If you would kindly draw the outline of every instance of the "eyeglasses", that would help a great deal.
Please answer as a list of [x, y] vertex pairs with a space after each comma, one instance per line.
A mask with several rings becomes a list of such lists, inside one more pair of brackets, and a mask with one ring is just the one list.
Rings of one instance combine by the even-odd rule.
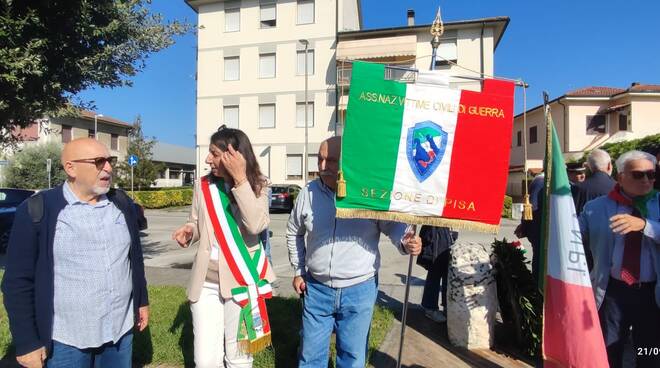
[[94, 164], [99, 171], [103, 169], [105, 166], [106, 162], [110, 164], [111, 166], [115, 166], [117, 162], [117, 157], [115, 156], [111, 156], [107, 157], [100, 157], [84, 159], [72, 160], [70, 161], [73, 162], [90, 163]]
[[645, 177], [650, 181], [654, 181], [656, 178], [655, 174], [656, 176], [655, 170], [650, 170], [646, 171], [630, 171], [632, 178], [636, 180], [640, 180], [644, 178]]

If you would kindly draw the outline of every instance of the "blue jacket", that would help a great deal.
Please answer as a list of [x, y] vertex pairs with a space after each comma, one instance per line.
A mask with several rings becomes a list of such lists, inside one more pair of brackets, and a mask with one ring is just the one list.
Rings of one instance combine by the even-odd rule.
[[[606, 196], [602, 196], [587, 202], [582, 213], [579, 218], [580, 227], [584, 244], [590, 247], [595, 265], [591, 273], [591, 280], [595, 295], [596, 304], [599, 308], [604, 298], [610, 276], [615, 236], [621, 236], [614, 233], [609, 226], [609, 218], [623, 212], [618, 212], [618, 203]], [[644, 232], [645, 239], [655, 243], [651, 250], [655, 268], [657, 281], [655, 292], [656, 304], [660, 307], [660, 210], [659, 203], [660, 193], [647, 202], [648, 215], [646, 219], [647, 223]]]
[[577, 189], [577, 199], [574, 194], [574, 199], [576, 199], [576, 214], [581, 214], [585, 204], [590, 201], [601, 196], [606, 195], [614, 188], [616, 181], [606, 173], [601, 171], [597, 171], [583, 182], [577, 184], [573, 187]]
[[[24, 201], [17, 209], [9, 241], [7, 256], [7, 264], [2, 285], [5, 306], [9, 319], [10, 328], [17, 355], [23, 355], [44, 346], [47, 350], [51, 349], [54, 302], [54, 283], [53, 246], [55, 230], [59, 213], [67, 204], [61, 186], [37, 194], [43, 196], [43, 216], [39, 223], [34, 223], [28, 211], [28, 201]], [[134, 310], [137, 321], [139, 307], [148, 305], [148, 301], [142, 251], [137, 220], [137, 213], [132, 201], [123, 193], [115, 194], [111, 192], [107, 197], [124, 214], [132, 240], [129, 255], [132, 274]], [[117, 196], [122, 196], [128, 200], [121, 201]]]

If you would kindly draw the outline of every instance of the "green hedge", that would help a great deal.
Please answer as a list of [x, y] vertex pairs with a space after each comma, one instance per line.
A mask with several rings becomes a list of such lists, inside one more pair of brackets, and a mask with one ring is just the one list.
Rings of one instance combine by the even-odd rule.
[[[622, 154], [631, 150], [638, 150], [650, 153], [654, 155], [660, 152], [660, 134], [653, 135], [650, 135], [639, 139], [635, 139], [613, 143], [607, 143], [598, 148], [607, 151], [613, 161], [614, 173], [616, 173], [616, 169], [614, 166], [614, 161]], [[583, 163], [586, 159], [590, 151], [586, 151], [583, 156], [577, 162]]]
[[508, 196], [505, 195], [502, 211], [501, 217], [507, 218], [511, 218], [512, 216], [512, 197]]
[[156, 191], [134, 191], [134, 200], [145, 208], [153, 209], [160, 208], [191, 205], [193, 193], [192, 187], [187, 189], [166, 190]]

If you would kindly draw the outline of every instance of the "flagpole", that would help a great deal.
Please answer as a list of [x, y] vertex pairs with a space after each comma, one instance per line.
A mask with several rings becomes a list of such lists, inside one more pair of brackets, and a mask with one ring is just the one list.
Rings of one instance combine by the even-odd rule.
[[410, 281], [412, 270], [413, 260], [414, 256], [412, 254], [409, 256], [408, 269], [406, 279], [406, 283], [402, 316], [402, 323], [399, 348], [396, 368], [400, 368], [401, 366], [402, 357], [406, 323], [409, 297]]
[[544, 183], [544, 193], [542, 216], [541, 220], [542, 232], [542, 248], [541, 252], [542, 256], [541, 268], [538, 283], [539, 290], [542, 292], [543, 306], [541, 316], [541, 342], [539, 346], [540, 357], [540, 366], [543, 367], [544, 357], [544, 347], [543, 349], [544, 335], [545, 303], [545, 299], [547, 288], [546, 278], [547, 272], [548, 244], [549, 240], [549, 219], [550, 187], [552, 175], [552, 148], [552, 123], [551, 112], [548, 105], [549, 97], [548, 93], [544, 91], [543, 96], [544, 115], [546, 122], [546, 158], [544, 164], [544, 170], [545, 174]]
[[[410, 282], [412, 271], [413, 260], [414, 256], [411, 254], [409, 258], [404, 299], [401, 324], [401, 331], [399, 348], [396, 368], [400, 368], [401, 366], [402, 357], [405, 334], [409, 296]], [[430, 70], [435, 70], [435, 66], [437, 53], [437, 49], [440, 44], [440, 38], [444, 32], [444, 27], [441, 18], [440, 6], [438, 9], [430, 31], [432, 38], [430, 42], [432, 47], [432, 57], [430, 66]], [[412, 226], [417, 236], [417, 230], [416, 225]]]

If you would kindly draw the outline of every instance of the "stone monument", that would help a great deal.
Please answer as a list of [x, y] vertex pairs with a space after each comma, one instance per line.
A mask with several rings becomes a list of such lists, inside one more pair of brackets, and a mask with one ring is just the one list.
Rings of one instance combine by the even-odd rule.
[[448, 275], [447, 322], [449, 340], [453, 345], [470, 349], [489, 348], [493, 347], [495, 318], [498, 309], [497, 288], [493, 267], [490, 260], [490, 249], [485, 245], [474, 243], [457, 243], [452, 249]]

